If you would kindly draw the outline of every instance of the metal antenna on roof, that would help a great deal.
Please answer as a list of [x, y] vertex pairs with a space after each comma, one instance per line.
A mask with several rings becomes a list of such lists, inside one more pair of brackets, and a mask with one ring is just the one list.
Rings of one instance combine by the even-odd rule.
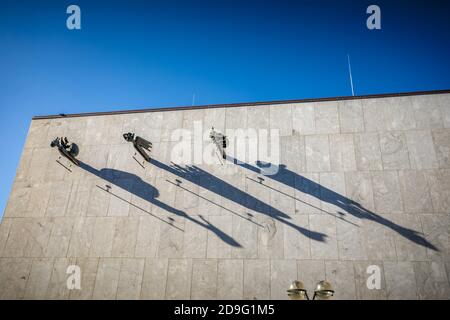
[[355, 96], [353, 84], [352, 75], [350, 60], [350, 58], [349, 54], [347, 54], [348, 62], [349, 73], [350, 81], [351, 88], [352, 92], [352, 96]]
[[195, 103], [195, 93], [193, 93], [192, 104], [193, 107]]

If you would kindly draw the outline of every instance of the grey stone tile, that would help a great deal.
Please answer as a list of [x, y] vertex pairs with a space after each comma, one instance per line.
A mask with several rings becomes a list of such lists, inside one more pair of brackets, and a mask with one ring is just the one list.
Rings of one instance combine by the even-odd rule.
[[450, 216], [446, 214], [421, 214], [420, 218], [422, 225], [424, 235], [424, 238], [435, 248], [431, 247], [426, 248], [428, 259], [435, 261], [450, 261]]
[[69, 298], [70, 291], [67, 286], [67, 280], [68, 276], [67, 272], [67, 268], [75, 263], [75, 258], [55, 258], [54, 261], [52, 273], [48, 287], [46, 295], [46, 299], [59, 300], [64, 300]]
[[87, 216], [102, 217], [107, 215], [108, 211], [110, 196], [105, 190], [109, 190], [108, 189], [107, 185], [110, 186], [105, 180], [101, 179], [96, 179], [92, 182], [88, 204], [88, 208], [86, 214]]
[[122, 262], [120, 258], [100, 258], [99, 263], [98, 269], [93, 295], [93, 299], [98, 300], [107, 300], [116, 299], [117, 294]]
[[[204, 116], [205, 110], [201, 109], [196, 109], [198, 110], [183, 110], [183, 123], [182, 128], [188, 130], [192, 134], [193, 134], [194, 126], [197, 126], [198, 124], [202, 124], [202, 123]], [[207, 126], [206, 130], [210, 129]]]
[[216, 228], [227, 235], [232, 235], [232, 216], [210, 216], [207, 221], [203, 220], [203, 224], [204, 223], [211, 225], [208, 231], [207, 240], [207, 258], [230, 258], [231, 254], [232, 246], [223, 239], [220, 235], [220, 233], [214, 232]]
[[241, 108], [227, 109], [226, 108], [225, 115], [225, 125], [226, 129], [243, 129], [247, 128], [247, 108], [245, 107], [239, 107]]
[[411, 97], [399, 97], [395, 98], [386, 98], [387, 109], [386, 107], [388, 121], [387, 126], [387, 130], [408, 130], [416, 128], [416, 122], [415, 122]]
[[[158, 113], [154, 112], [156, 113], [151, 113], [143, 115], [143, 122], [145, 127], [143, 128], [141, 132], [143, 132], [143, 136], [150, 140], [152, 142], [159, 142], [161, 138], [161, 129], [164, 122], [163, 121], [163, 113]], [[125, 122], [124, 124], [124, 130], [125, 128]], [[135, 131], [139, 132], [138, 130]]]
[[445, 263], [445, 267], [447, 274], [447, 279], [449, 279], [449, 284], [450, 282], [450, 263]]
[[243, 294], [243, 298], [247, 300], [265, 300], [270, 299], [270, 260], [257, 260], [249, 259], [244, 261], [244, 279]]
[[326, 236], [323, 242], [322, 241], [311, 239], [311, 259], [338, 259], [337, 237], [336, 232], [336, 218], [332, 216], [328, 215], [316, 215], [312, 214], [314, 215], [309, 215], [309, 220], [310, 230], [315, 232], [319, 232], [325, 234]]
[[111, 255], [115, 230], [116, 218], [110, 217], [97, 217], [95, 220], [95, 224], [93, 232], [92, 240], [92, 244], [89, 255], [91, 257], [110, 257]]
[[70, 197], [67, 205], [66, 216], [75, 217], [79, 217], [87, 215], [90, 193], [92, 186], [92, 180], [87, 180], [83, 179], [81, 180], [73, 181]]
[[341, 101], [338, 103], [339, 113], [340, 128], [342, 133], [364, 132], [364, 126], [363, 109], [362, 104], [360, 100], [348, 100], [346, 101]]
[[380, 133], [380, 143], [383, 166], [384, 170], [401, 169], [410, 169], [410, 163], [408, 149], [405, 136], [402, 132], [388, 132], [386, 133]]
[[145, 259], [141, 258], [123, 258], [122, 261], [118, 285], [116, 298], [123, 300], [136, 300], [140, 298], [141, 292], [141, 288], [144, 270]]
[[135, 252], [135, 257], [148, 257], [153, 258], [157, 256], [161, 232], [160, 227], [160, 223], [164, 223], [159, 220], [155, 217], [149, 216], [143, 216], [139, 218], [137, 238]]
[[145, 263], [145, 267], [143, 277], [141, 295], [141, 299], [159, 299], [161, 300], [165, 298], [166, 284], [167, 280], [168, 264], [168, 259], [150, 258], [146, 258]]
[[316, 172], [331, 171], [330, 157], [329, 142], [328, 136], [324, 135], [316, 135], [312, 136], [306, 136], [305, 139], [306, 161], [307, 172]]
[[275, 300], [284, 300], [288, 299], [287, 293], [286, 291], [289, 287], [293, 280], [297, 280], [297, 260], [271, 260], [271, 272], [270, 299]]
[[182, 112], [174, 111], [170, 111], [168, 112], [164, 112], [162, 116], [162, 121], [163, 125], [161, 127], [161, 141], [175, 141], [174, 138], [173, 134], [175, 130], [179, 130], [182, 126], [183, 120], [183, 114]]
[[284, 227], [285, 227], [281, 221], [272, 218], [268, 216], [259, 216], [257, 222], [264, 227], [258, 228], [258, 258], [284, 258]]
[[208, 232], [206, 228], [202, 225], [198, 223], [194, 222], [195, 221], [201, 222], [202, 220], [198, 217], [194, 216], [192, 221], [187, 219], [185, 223], [184, 234], [184, 242], [183, 257], [188, 258], [206, 258], [207, 246], [207, 242]]
[[[32, 217], [44, 217], [48, 206], [52, 189], [52, 183], [39, 183], [39, 182], [32, 185], [27, 207], [26, 212], [23, 216]], [[49, 210], [53, 210], [54, 207], [54, 202], [51, 206], [52, 208]], [[21, 211], [16, 211], [17, 215]]]
[[122, 143], [123, 138], [122, 133], [123, 119], [121, 115], [107, 115], [109, 116], [104, 116], [88, 118], [87, 120], [85, 132], [85, 140], [83, 145], [94, 145], [117, 144]]
[[81, 217], [75, 219], [68, 251], [67, 256], [70, 257], [88, 257], [93, 243], [94, 230], [95, 224], [95, 217]]
[[52, 220], [46, 220], [42, 218], [15, 218], [11, 224], [10, 231], [4, 250], [3, 255], [7, 257], [43, 257], [45, 248], [46, 248], [50, 235], [53, 222]]
[[[212, 127], [223, 132], [225, 129], [225, 119], [226, 109], [222, 108], [218, 108], [220, 109], [213, 109], [208, 112], [204, 112], [203, 124], [204, 130], [208, 129], [208, 130]], [[249, 127], [251, 127], [250, 124]]]
[[66, 257], [68, 250], [71, 238], [75, 220], [72, 218], [61, 217], [53, 219], [54, 221], [48, 243], [44, 251], [46, 257]]
[[263, 228], [263, 225], [259, 224], [256, 220], [249, 217], [235, 215], [232, 218], [233, 228], [232, 236], [235, 241], [240, 245], [233, 248], [231, 254], [232, 258], [257, 258], [258, 254], [258, 229]]
[[366, 99], [362, 100], [363, 113], [364, 117], [364, 125], [366, 132], [379, 132], [387, 130], [387, 125], [389, 121], [387, 110], [389, 106], [387, 99], [382, 98], [380, 99]]
[[292, 135], [293, 127], [292, 116], [292, 112], [291, 105], [287, 104], [288, 105], [278, 105], [270, 106], [270, 129], [275, 129], [279, 130], [280, 136], [288, 136]]
[[444, 128], [450, 128], [450, 94], [443, 94], [438, 96], [440, 108], [441, 108], [441, 112], [443, 124]]
[[[253, 129], [266, 129], [270, 128], [270, 123], [269, 125], [270, 117], [270, 109], [272, 108], [265, 106], [254, 106], [252, 107], [247, 107], [247, 122], [248, 128]], [[276, 124], [275, 121], [274, 124]]]
[[412, 97], [412, 103], [414, 112], [414, 116], [416, 121], [416, 128], [421, 129], [425, 129], [442, 128], [443, 126], [441, 110], [439, 103], [439, 99], [437, 95], [425, 95], [419, 96]]
[[433, 208], [431, 198], [429, 191], [428, 185], [425, 174], [421, 171], [413, 170], [409, 170], [405, 171], [399, 171], [399, 178], [400, 186], [402, 194], [404, 206], [404, 211], [407, 213], [433, 213]]
[[390, 300], [413, 300], [417, 299], [417, 287], [414, 270], [413, 263], [411, 262], [388, 262], [384, 261], [384, 268], [386, 281], [387, 297]]
[[354, 143], [353, 139], [353, 135], [349, 134], [342, 134], [340, 135], [330, 135], [329, 139], [330, 143], [330, 153], [331, 171], [352, 171], [356, 170], [356, 161]]
[[448, 300], [450, 297], [450, 285], [447, 276], [444, 263], [439, 262], [413, 262], [414, 270], [416, 279], [418, 299]]
[[116, 218], [114, 235], [112, 247], [112, 251], [111, 255], [114, 257], [134, 257], [137, 239], [139, 223], [139, 217], [120, 217]]
[[[152, 210], [153, 204], [151, 202], [155, 195], [155, 189], [146, 187], [139, 183], [134, 183], [131, 192], [131, 202], [129, 206], [129, 211], [128, 209], [129, 216], [137, 216], [141, 217], [146, 216], [152, 216]], [[154, 180], [156, 177], [150, 178], [145, 178], [145, 182], [151, 185], [154, 185]]]
[[359, 217], [355, 217], [351, 215], [346, 215], [341, 217], [341, 219], [336, 219], [337, 233], [337, 241], [339, 257], [340, 260], [366, 260], [367, 258], [365, 239], [364, 231], [362, 226], [363, 222]]
[[281, 212], [287, 215], [292, 215], [295, 211], [295, 206], [294, 189], [291, 187], [295, 185], [295, 174], [287, 174], [279, 179], [283, 181], [278, 181], [270, 180], [264, 183], [264, 185], [268, 185], [270, 189], [270, 201], [271, 211], [275, 216]]
[[45, 299], [45, 295], [47, 290], [52, 272], [53, 266], [53, 259], [39, 258], [35, 258], [32, 263], [31, 270], [27, 283], [25, 293], [23, 298], [27, 300], [34, 299]]
[[299, 214], [321, 213], [320, 188], [320, 178], [319, 173], [301, 173], [295, 177], [295, 212]]
[[158, 251], [158, 257], [163, 258], [179, 258], [183, 257], [184, 245], [183, 239], [184, 235], [185, 223], [186, 219], [173, 215], [168, 217], [172, 220], [168, 223], [159, 222], [160, 230], [159, 244]]
[[[424, 261], [428, 260], [425, 246], [422, 239], [423, 235], [421, 222], [419, 216], [408, 214], [400, 214], [396, 215], [391, 215], [390, 220], [402, 228], [397, 232], [395, 234], [395, 240], [397, 256], [399, 261]], [[401, 230], [406, 229], [405, 231]]]
[[321, 102], [319, 103], [315, 103], [315, 119], [316, 133], [321, 134], [326, 134], [339, 133], [340, 131], [339, 123], [338, 106], [338, 102]]
[[28, 149], [35, 148], [41, 148], [46, 147], [52, 142], [48, 140], [48, 135], [51, 122], [50, 120], [32, 120], [29, 128], [27, 137], [26, 142], [24, 148]]
[[446, 169], [427, 171], [426, 173], [428, 184], [435, 213], [444, 213], [448, 214], [450, 211], [450, 170]]
[[343, 172], [332, 172], [328, 173], [320, 173], [320, 181], [321, 189], [320, 187], [321, 208], [324, 213], [341, 215], [340, 214], [345, 212], [346, 208], [346, 204], [342, 203], [346, 198], [346, 194], [345, 177]]
[[36, 182], [44, 182], [47, 168], [49, 161], [54, 161], [57, 159], [58, 155], [57, 151], [51, 149], [49, 147], [45, 148], [37, 148], [33, 149], [31, 161], [29, 165], [28, 172], [27, 181]]
[[12, 218], [3, 218], [0, 225], [0, 257], [2, 257], [5, 246], [8, 239], [9, 234], [11, 225], [13, 220]]
[[326, 280], [325, 271], [325, 262], [322, 260], [297, 260], [297, 267], [298, 280], [304, 283], [306, 289], [310, 295], [311, 300], [317, 283], [322, 280]]
[[0, 258], [0, 284], [1, 282], [0, 291], [0, 300], [10, 300], [23, 299], [25, 293], [26, 287], [27, 282], [31, 271], [32, 259], [26, 258]]
[[356, 165], [358, 170], [382, 170], [382, 162], [380, 145], [379, 138], [377, 133], [366, 133], [364, 134], [356, 134], [354, 137], [355, 149]]
[[191, 259], [169, 259], [167, 279], [166, 292], [166, 299], [189, 299], [191, 296], [191, 291], [192, 265], [193, 263]]
[[243, 299], [243, 287], [244, 271], [243, 260], [239, 259], [225, 259], [218, 261], [218, 268], [217, 291], [217, 299], [224, 300], [239, 300]]
[[27, 216], [28, 206], [30, 199], [32, 191], [32, 185], [28, 183], [20, 182], [15, 182], [12, 187], [11, 193], [7, 203], [6, 208], [4, 214], [5, 217], [22, 217]]
[[295, 136], [284, 136], [280, 138], [280, 163], [286, 166], [288, 170], [295, 172], [304, 172], [306, 169], [306, 161], [305, 138], [302, 136]]
[[198, 190], [199, 188], [197, 184], [187, 181], [183, 181], [180, 185], [180, 187], [176, 189], [176, 194], [175, 207], [189, 215], [198, 215], [198, 205], [199, 201]]
[[69, 299], [76, 300], [83, 300], [92, 299], [93, 295], [99, 262], [99, 258], [77, 258], [75, 264], [80, 267], [81, 275], [81, 289], [77, 290], [75, 289], [70, 291], [69, 295]]
[[436, 156], [439, 168], [450, 168], [450, 130], [436, 130], [432, 132], [432, 136], [434, 145], [434, 148], [436, 152]]
[[335, 293], [332, 299], [343, 300], [352, 300], [356, 299], [356, 295], [355, 278], [354, 272], [353, 263], [349, 261], [325, 261], [326, 280], [335, 288]]
[[403, 212], [403, 206], [397, 172], [395, 171], [373, 171], [372, 174], [372, 183], [374, 195], [374, 199], [375, 209], [377, 213], [398, 213]]
[[72, 181], [62, 181], [60, 182], [55, 182], [52, 184], [50, 197], [48, 203], [46, 211], [46, 217], [61, 217], [65, 216], [66, 210], [70, 195], [72, 186]]
[[[363, 220], [363, 233], [365, 237], [366, 254], [368, 259], [373, 260], [381, 260], [388, 261], [397, 260], [397, 256], [395, 242], [395, 232], [389, 226], [393, 225], [389, 215], [380, 215], [372, 219]], [[379, 249], [383, 247], [383, 251]]]
[[114, 185], [108, 191], [109, 195], [109, 199], [108, 210], [107, 216], [114, 217], [126, 217], [129, 215], [129, 211], [132, 193], [128, 190], [131, 190], [133, 182], [131, 179], [123, 179], [119, 178], [121, 181], [115, 181]]
[[315, 127], [315, 103], [302, 103], [300, 104], [296, 104], [292, 105], [292, 110], [293, 130], [297, 133], [301, 135], [316, 134]]
[[430, 131], [411, 131], [406, 133], [407, 142], [410, 158], [411, 164], [411, 168], [416, 169], [432, 169], [438, 167], [438, 163], [432, 138]]
[[352, 200], [367, 210], [373, 211], [374, 209], [373, 190], [372, 186], [371, 173], [367, 171], [354, 171], [352, 172], [346, 172], [345, 174], [346, 192], [348, 199]]
[[29, 167], [31, 162], [32, 156], [32, 149], [28, 149], [24, 148], [22, 152], [18, 166], [16, 172], [15, 181], [22, 182], [27, 180], [29, 173]]
[[193, 261], [193, 266], [191, 292], [191, 299], [209, 300], [213, 300], [217, 298], [217, 289], [218, 267], [218, 263], [216, 259], [197, 259]]
[[[284, 225], [284, 257], [287, 259], [309, 259], [311, 256], [310, 239], [306, 236], [290, 226]], [[307, 215], [293, 215], [290, 222], [293, 224], [306, 230], [309, 230], [309, 220]]]
[[[356, 298], [362, 300], [384, 300], [387, 298], [386, 287], [386, 282], [384, 273], [383, 262], [381, 261], [356, 261], [353, 263], [355, 275], [356, 293]], [[379, 287], [376, 287], [377, 284], [375, 279], [378, 275], [378, 273], [380, 277], [379, 282]], [[370, 284], [370, 287], [367, 285]]]

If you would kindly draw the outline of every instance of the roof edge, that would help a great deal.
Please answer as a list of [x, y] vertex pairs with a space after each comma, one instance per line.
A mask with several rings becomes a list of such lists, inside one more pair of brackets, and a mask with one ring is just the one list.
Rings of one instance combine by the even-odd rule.
[[52, 115], [34, 116], [32, 120], [81, 117], [93, 116], [114, 115], [130, 114], [168, 111], [187, 110], [208, 109], [232, 107], [238, 107], [281, 104], [298, 103], [324, 102], [331, 101], [353, 100], [364, 99], [379, 98], [396, 97], [421, 95], [442, 94], [450, 93], [450, 89], [446, 89], [444, 90], [439, 90], [419, 91], [395, 93], [377, 94], [353, 96], [341, 96], [335, 97], [315, 98], [284, 100], [280, 100], [256, 102], [235, 103], [227, 104], [216, 104], [192, 106], [166, 107], [147, 109], [124, 110], [120, 111], [92, 112], [84, 113], [66, 114]]

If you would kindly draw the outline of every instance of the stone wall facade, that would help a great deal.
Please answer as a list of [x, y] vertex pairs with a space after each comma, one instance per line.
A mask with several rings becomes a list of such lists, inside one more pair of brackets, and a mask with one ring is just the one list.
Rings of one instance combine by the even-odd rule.
[[[450, 94], [432, 94], [335, 101], [198, 109], [32, 120], [8, 203], [0, 227], [0, 299], [287, 299], [286, 290], [293, 280], [302, 280], [310, 292], [318, 280], [328, 280], [336, 290], [335, 299], [450, 299]], [[274, 175], [261, 175], [255, 163], [202, 164], [179, 165], [172, 162], [171, 152], [177, 143], [171, 133], [178, 128], [192, 129], [197, 120], [207, 132], [212, 126], [223, 133], [228, 129], [280, 129], [280, 170]], [[49, 143], [57, 136], [66, 136], [79, 145], [81, 166], [71, 166]], [[124, 132], [133, 132], [153, 142], [152, 162], [141, 164], [131, 144], [121, 137]], [[75, 264], [81, 269], [81, 289], [68, 290], [66, 268]], [[381, 277], [381, 288], [369, 290], [366, 283], [368, 266], [378, 266]]]

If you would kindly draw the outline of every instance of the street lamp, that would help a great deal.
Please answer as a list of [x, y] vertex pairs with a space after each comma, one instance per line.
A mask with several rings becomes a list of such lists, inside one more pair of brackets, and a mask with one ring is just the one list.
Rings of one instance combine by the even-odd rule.
[[[292, 282], [287, 291], [288, 296], [292, 300], [310, 300], [307, 294], [307, 291], [304, 286], [303, 282], [296, 280]], [[317, 296], [321, 300], [327, 300], [331, 298], [334, 294], [334, 290], [332, 288], [331, 284], [326, 281], [322, 280], [317, 283], [312, 300], [315, 300]]]

